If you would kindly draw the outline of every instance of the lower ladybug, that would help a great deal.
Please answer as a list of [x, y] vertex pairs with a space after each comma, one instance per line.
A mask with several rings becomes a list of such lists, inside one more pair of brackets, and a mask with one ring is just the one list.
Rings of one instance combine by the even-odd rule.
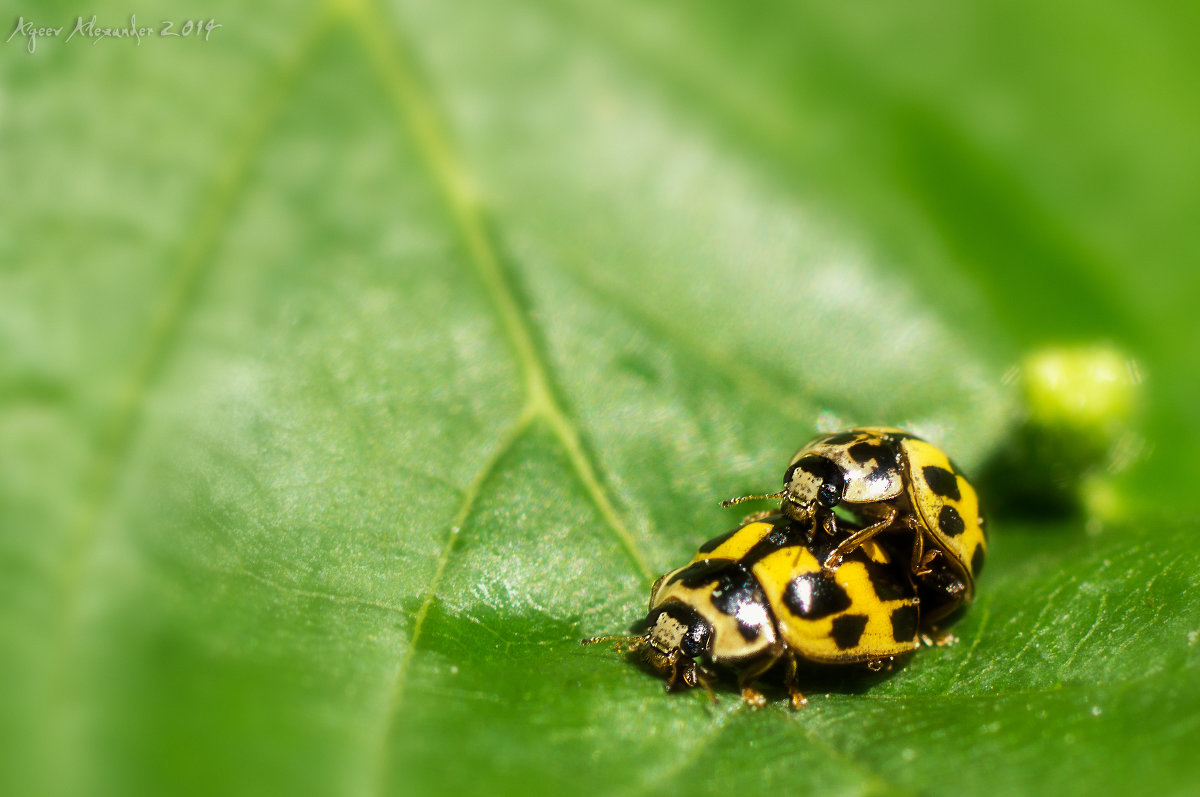
[[634, 626], [635, 635], [596, 637], [581, 641], [585, 645], [608, 641], [626, 644], [667, 679], [667, 689], [701, 686], [710, 689], [722, 669], [736, 671], [743, 699], [757, 707], [766, 704], [763, 696], [751, 684], [776, 665], [784, 666], [784, 682], [796, 708], [807, 702], [795, 683], [800, 661], [834, 664], [864, 664], [876, 670], [918, 647], [919, 598], [903, 567], [895, 565], [886, 549], [870, 540], [847, 552], [835, 572], [822, 566], [836, 542], [826, 534], [813, 534], [814, 520], [803, 522], [777, 514], [745, 524], [704, 544], [690, 563], [663, 575], [652, 585], [648, 615]]

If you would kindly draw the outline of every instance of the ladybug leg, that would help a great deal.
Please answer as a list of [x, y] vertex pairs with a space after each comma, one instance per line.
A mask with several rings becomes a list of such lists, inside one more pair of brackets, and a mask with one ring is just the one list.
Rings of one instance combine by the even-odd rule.
[[793, 709], [798, 709], [807, 704], [807, 699], [800, 690], [796, 687], [797, 665], [797, 661], [794, 655], [788, 655], [787, 670], [785, 678], [785, 683], [790, 695]]
[[766, 697], [759, 691], [748, 686], [741, 688], [741, 694], [746, 703], [755, 708], [763, 708], [766, 704]]
[[889, 671], [894, 667], [895, 656], [889, 656], [865, 662], [867, 669], [874, 673], [885, 671]]
[[750, 665], [739, 677], [738, 685], [744, 700], [754, 708], [760, 708], [766, 705], [765, 695], [750, 686], [753, 681], [772, 667], [778, 659], [778, 652]]
[[670, 676], [665, 687], [665, 691], [672, 692], [675, 688], [680, 679], [680, 670], [676, 653], [672, 653], [669, 662], [672, 668]]
[[913, 576], [920, 577], [928, 575], [932, 572], [930, 565], [942, 552], [936, 547], [925, 550], [925, 537], [928, 533], [920, 523], [912, 515], [903, 519], [902, 523], [914, 532], [912, 552], [910, 562], [910, 571]]
[[744, 517], [740, 524], [744, 526], [754, 522], [762, 520], [774, 514], [778, 513], [779, 509], [769, 509], [752, 513]]
[[926, 553], [924, 547], [925, 530], [911, 516], [906, 518], [904, 522], [914, 533], [913, 545], [910, 563], [910, 570], [913, 575], [918, 576], [924, 575], [930, 572], [926, 567], [938, 551], [933, 549]]
[[821, 522], [822, 526], [826, 533], [832, 537], [836, 536], [837, 532], [836, 515], [831, 511], [826, 511], [823, 515]]
[[942, 647], [952, 645], [959, 641], [958, 637], [947, 629], [930, 629], [930, 633], [920, 635], [921, 642], [927, 647]]
[[912, 571], [915, 576], [920, 577], [929, 575], [933, 572], [932, 563], [943, 553], [937, 549], [932, 549], [925, 552], [923, 556], [917, 565]]
[[823, 564], [824, 570], [835, 570], [840, 564], [843, 557], [857, 548], [893, 523], [897, 514], [896, 508], [886, 504], [886, 509], [882, 518], [875, 523], [854, 532], [839, 544], [826, 558]]
[[924, 535], [920, 533], [914, 534], [914, 540], [910, 562], [910, 570], [915, 575], [921, 575], [920, 570], [924, 553]]

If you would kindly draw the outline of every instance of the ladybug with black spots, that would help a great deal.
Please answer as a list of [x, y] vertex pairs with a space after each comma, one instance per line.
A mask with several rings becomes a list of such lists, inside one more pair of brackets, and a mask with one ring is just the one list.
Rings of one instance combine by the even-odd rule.
[[844, 552], [836, 572], [822, 566], [836, 545], [833, 539], [817, 532], [813, 516], [798, 520], [778, 513], [743, 525], [704, 544], [689, 564], [665, 574], [653, 584], [647, 617], [635, 625], [635, 635], [595, 637], [581, 641], [585, 645], [608, 641], [626, 644], [667, 680], [667, 690], [699, 686], [710, 690], [723, 669], [736, 672], [742, 697], [753, 706], [765, 705], [765, 699], [753, 683], [773, 668], [782, 667], [793, 707], [807, 702], [796, 683], [800, 662], [864, 665], [875, 671], [918, 647], [919, 599], [911, 580], [884, 547], [868, 539]]
[[[811, 519], [837, 541], [822, 563], [826, 570], [836, 570], [847, 555], [886, 530], [892, 539], [887, 546], [894, 548], [895, 532], [911, 534], [910, 570], [927, 603], [922, 612], [926, 621], [938, 619], [974, 597], [974, 582], [986, 556], [987, 543], [977, 495], [969, 481], [940, 449], [902, 430], [885, 427], [864, 427], [818, 437], [795, 453], [784, 476], [784, 489], [779, 493], [728, 500], [723, 507], [758, 498], [781, 498], [779, 511], [796, 521]], [[839, 506], [849, 510], [861, 521], [861, 527], [842, 533], [846, 524], [833, 511]]]

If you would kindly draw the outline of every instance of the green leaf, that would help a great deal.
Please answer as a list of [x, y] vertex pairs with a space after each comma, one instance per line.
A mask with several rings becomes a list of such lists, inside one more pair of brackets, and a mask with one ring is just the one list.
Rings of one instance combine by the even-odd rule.
[[[1200, 366], [1192, 195], [1198, 175], [1195, 52], [1181, 10], [1060, 5], [804, 9], [708, 2], [618, 6], [566, 0], [444, 3], [331, 1], [300, 9], [226, 3], [187, 11], [221, 23], [206, 38], [66, 39], [80, 9], [52, 4], [21, 12], [37, 26], [65, 26], [29, 51], [19, 30], [4, 46], [0, 109], [6, 189], [0, 198], [0, 778], [2, 794], [230, 794], [829, 793], [998, 794], [1189, 793], [1200, 774], [1191, 749], [1200, 710], [1200, 534], [1184, 502], [1198, 473], [1190, 375]], [[1111, 516], [1030, 517], [1020, 502], [992, 507], [992, 558], [952, 645], [923, 650], [889, 676], [814, 671], [805, 710], [745, 708], [735, 693], [666, 695], [655, 677], [607, 649], [579, 647], [580, 637], [623, 630], [643, 612], [651, 580], [738, 520], [719, 500], [774, 487], [790, 454], [819, 428], [898, 424], [932, 437], [973, 473], [1004, 449], [1023, 413], [1003, 374], [1030, 349], [1077, 340], [1126, 348], [1147, 378], [1146, 450], [1137, 468], [1106, 483], [1122, 509]], [[187, 21], [165, 3], [137, 8], [138, 24]], [[128, 25], [127, 6], [94, 7], [99, 27]]]

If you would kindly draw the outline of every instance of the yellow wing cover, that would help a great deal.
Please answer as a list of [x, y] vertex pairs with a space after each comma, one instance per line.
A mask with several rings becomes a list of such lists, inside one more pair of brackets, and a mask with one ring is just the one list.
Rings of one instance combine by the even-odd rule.
[[942, 549], [966, 575], [967, 601], [973, 596], [975, 577], [981, 568], [986, 555], [986, 539], [976, 491], [940, 449], [921, 440], [909, 437], [901, 441], [909, 472], [909, 494], [915, 512]]
[[711, 540], [701, 546], [692, 561], [696, 562], [714, 559], [742, 560], [751, 550], [769, 535], [780, 535], [786, 532], [787, 522], [778, 516], [772, 516], [768, 520], [749, 523]]
[[873, 542], [868, 542], [846, 556], [836, 572], [823, 571], [821, 563], [806, 545], [797, 544], [777, 549], [753, 564], [753, 572], [762, 587], [775, 614], [779, 634], [784, 643], [805, 659], [833, 663], [862, 662], [907, 652], [917, 648], [918, 602], [913, 586], [895, 575], [885, 552]]
[[[814, 553], [801, 530], [782, 517], [776, 516], [748, 524], [703, 544], [689, 565], [667, 574], [652, 590], [651, 607], [670, 599], [685, 601], [714, 621], [721, 619], [711, 610], [711, 586], [705, 577], [703, 589], [686, 595], [680, 593], [680, 574], [735, 565], [748, 570], [764, 595], [766, 606], [775, 624], [779, 640], [804, 659], [832, 663], [856, 663], [904, 653], [916, 649], [919, 618], [917, 592], [880, 546], [870, 541], [848, 554], [835, 572], [824, 571], [821, 563], [828, 552], [823, 545]], [[738, 650], [722, 649], [717, 658], [746, 658], [762, 649], [763, 638], [744, 643], [738, 635], [727, 632], [722, 637], [736, 638]]]

